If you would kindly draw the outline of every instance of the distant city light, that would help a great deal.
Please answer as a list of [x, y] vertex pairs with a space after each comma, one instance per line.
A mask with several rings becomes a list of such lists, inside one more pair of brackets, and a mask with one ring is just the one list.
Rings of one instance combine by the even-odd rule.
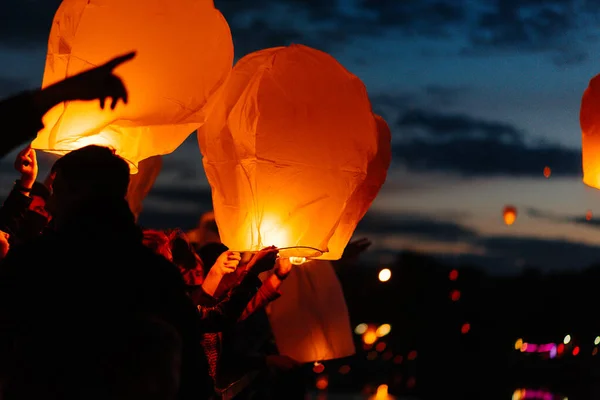
[[570, 335], [566, 335], [563, 340], [563, 343], [566, 345], [570, 343], [571, 341], [571, 337]]
[[379, 280], [382, 282], [387, 282], [391, 277], [391, 272], [389, 269], [385, 268], [386, 269], [382, 269], [379, 273]]
[[313, 372], [317, 374], [318, 374], [322, 373], [325, 369], [325, 367], [322, 363], [318, 362], [315, 362], [313, 366]]
[[456, 281], [458, 277], [458, 271], [455, 269], [453, 269], [449, 274], [449, 279], [452, 281]]
[[458, 290], [454, 290], [451, 292], [451, 296], [450, 296], [452, 301], [457, 301], [459, 300], [461, 296], [461, 292]]
[[366, 345], [370, 345], [374, 344], [377, 340], [377, 336], [375, 332], [371, 330], [368, 330], [363, 336], [363, 341]]
[[391, 325], [389, 324], [382, 324], [377, 328], [376, 333], [377, 337], [381, 337], [385, 336], [390, 333], [391, 329]]
[[596, 346], [600, 344], [600, 336], [597, 336], [594, 341], [594, 345], [596, 345]]
[[368, 325], [364, 323], [360, 323], [362, 324], [357, 325], [354, 330], [355, 334], [360, 335], [364, 334], [367, 330], [368, 329]]
[[580, 350], [579, 346], [576, 346], [573, 350], [572, 354], [574, 355], [572, 356], [577, 356], [579, 354]]
[[470, 330], [470, 324], [468, 323], [466, 323], [462, 325], [461, 329], [461, 333], [463, 334], [467, 334]]

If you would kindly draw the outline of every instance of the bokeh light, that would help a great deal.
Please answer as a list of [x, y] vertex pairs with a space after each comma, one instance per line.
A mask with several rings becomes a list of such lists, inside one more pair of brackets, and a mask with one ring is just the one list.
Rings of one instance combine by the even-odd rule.
[[387, 268], [385, 268], [380, 271], [378, 276], [380, 281], [383, 282], [388, 282], [391, 277], [391, 271]]

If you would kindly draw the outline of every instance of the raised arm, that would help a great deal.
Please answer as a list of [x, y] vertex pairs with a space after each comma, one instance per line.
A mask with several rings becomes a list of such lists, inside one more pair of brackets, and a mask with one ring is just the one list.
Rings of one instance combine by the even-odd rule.
[[107, 98], [112, 98], [111, 109], [115, 108], [119, 100], [127, 101], [127, 91], [120, 78], [113, 74], [113, 70], [119, 65], [134, 58], [135, 52], [114, 58], [105, 64], [61, 81], [44, 89], [23, 92], [7, 99], [0, 101], [0, 118], [7, 129], [0, 140], [0, 159], [16, 148], [34, 139], [39, 131], [43, 128], [42, 118], [53, 107], [65, 101], [82, 100], [92, 100], [99, 99], [102, 109]]
[[202, 329], [206, 332], [220, 332], [236, 324], [249, 302], [256, 294], [262, 283], [258, 277], [260, 273], [273, 269], [277, 257], [278, 249], [274, 247], [269, 247], [258, 252], [250, 262], [247, 269], [242, 276], [241, 282], [227, 293], [226, 297], [213, 306], [209, 306], [202, 304], [206, 294], [203, 290], [192, 293], [192, 299], [197, 306], [202, 322]]

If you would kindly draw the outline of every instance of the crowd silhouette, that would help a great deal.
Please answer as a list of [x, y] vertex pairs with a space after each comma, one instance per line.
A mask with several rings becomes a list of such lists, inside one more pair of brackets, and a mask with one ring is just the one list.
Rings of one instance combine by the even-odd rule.
[[[278, 258], [278, 249], [272, 245], [252, 255], [240, 254], [215, 241], [194, 246], [181, 230], [157, 231], [140, 227], [126, 199], [131, 174], [127, 162], [106, 147], [91, 145], [68, 153], [55, 162], [45, 183], [37, 182], [38, 166], [36, 152], [28, 144], [42, 127], [42, 119], [46, 112], [59, 103], [72, 100], [98, 101], [103, 109], [109, 100], [111, 108], [128, 101], [127, 89], [112, 70], [135, 57], [134, 52], [40, 90], [28, 91], [0, 102], [0, 115], [13, 129], [0, 140], [0, 153], [4, 156], [21, 146], [14, 165], [20, 176], [0, 210], [0, 399], [185, 399], [304, 398], [303, 383], [294, 377], [293, 371], [300, 364], [292, 358], [279, 354], [272, 340], [265, 307], [283, 294], [278, 289], [293, 268], [288, 258]], [[341, 262], [353, 261], [371, 243], [362, 239], [350, 245]], [[273, 373], [285, 373], [276, 385], [272, 383]], [[268, 272], [262, 281], [258, 275]]]

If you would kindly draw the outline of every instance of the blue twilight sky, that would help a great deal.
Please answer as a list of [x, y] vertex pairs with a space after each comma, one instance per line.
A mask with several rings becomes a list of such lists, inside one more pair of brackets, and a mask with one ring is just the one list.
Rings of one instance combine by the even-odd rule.
[[[580, 98], [590, 79], [600, 71], [600, 1], [586, 0], [214, 0], [232, 28], [237, 57], [262, 48], [299, 42], [329, 52], [366, 83], [375, 109], [385, 117], [394, 133], [394, 157], [387, 183], [358, 231], [374, 239], [373, 255], [383, 260], [401, 249], [420, 250], [455, 260], [469, 260], [495, 273], [513, 273], [530, 264], [548, 270], [585, 267], [600, 258], [600, 194], [581, 183], [579, 111]], [[47, 35], [58, 0], [4, 0], [0, 6], [0, 96], [40, 84], [43, 72]], [[194, 135], [165, 160], [163, 171], [145, 205], [143, 221], [153, 225], [193, 228], [201, 213], [211, 206], [196, 140]], [[10, 156], [0, 164], [0, 185], [6, 192], [15, 176]], [[504, 204], [515, 204], [520, 212], [516, 223], [508, 228], [502, 223], [501, 212]], [[587, 210], [597, 210], [598, 220], [584, 221]], [[544, 178], [542, 170], [547, 165], [553, 169], [550, 179]]]

